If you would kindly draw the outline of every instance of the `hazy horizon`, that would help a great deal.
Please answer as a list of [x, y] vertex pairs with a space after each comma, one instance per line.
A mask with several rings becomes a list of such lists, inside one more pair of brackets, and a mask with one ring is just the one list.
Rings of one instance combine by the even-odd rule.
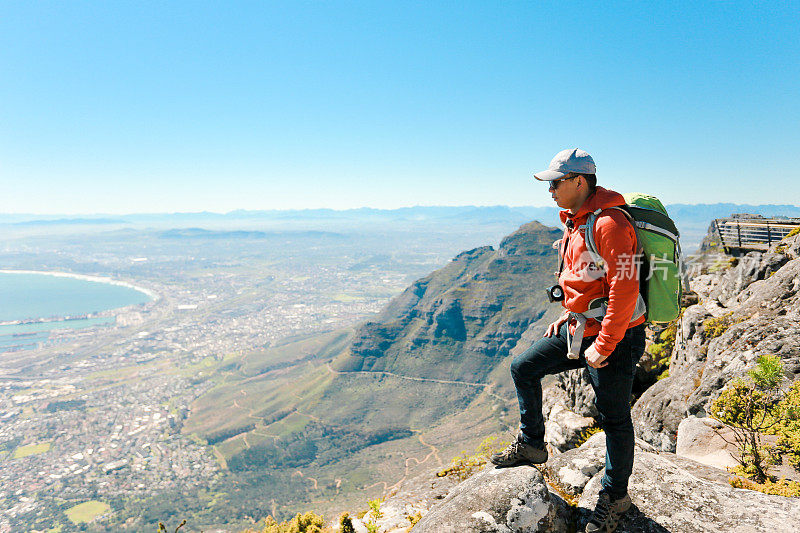
[[[201, 210], [195, 211], [127, 211], [115, 212], [107, 211], [85, 212], [54, 212], [50, 213], [38, 212], [0, 212], [0, 217], [22, 217], [26, 216], [43, 217], [67, 217], [72, 218], [114, 216], [118, 217], [144, 215], [197, 215], [206, 214], [224, 216], [240, 213], [254, 213], [322, 211], [344, 212], [369, 210], [380, 211], [395, 211], [415, 209], [458, 208], [498, 208], [519, 209], [562, 209], [554, 204], [550, 205], [535, 205], [521, 204], [517, 205], [505, 204], [488, 204], [484, 205], [468, 204], [418, 204], [387, 208], [368, 206], [346, 208], [314, 207], [259, 209], [247, 209], [239, 208], [226, 211]], [[741, 207], [757, 207], [796, 208], [800, 209], [800, 204], [782, 203], [763, 203], [759, 204], [726, 202], [704, 203], [693, 203], [677, 202], [675, 203], [665, 203], [665, 207], [673, 206], [702, 207], [730, 206]]]

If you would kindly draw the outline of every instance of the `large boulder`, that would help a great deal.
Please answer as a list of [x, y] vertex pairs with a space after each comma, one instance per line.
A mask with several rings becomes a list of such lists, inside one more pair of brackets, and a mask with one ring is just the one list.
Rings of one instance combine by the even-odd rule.
[[543, 532], [566, 531], [570, 518], [569, 506], [559, 497], [550, 493], [541, 472], [533, 466], [520, 466], [512, 468], [499, 468], [489, 465], [481, 471], [455, 487], [443, 501], [430, 510], [413, 528], [413, 532], [430, 533], [455, 532], [463, 533], [494, 532], [500, 533], [523, 532]]
[[734, 456], [737, 452], [736, 447], [731, 444], [735, 438], [734, 433], [717, 420], [706, 417], [690, 417], [683, 420], [678, 427], [676, 451], [677, 456], [691, 459], [704, 464], [722, 469], [733, 467], [738, 464]]
[[[671, 454], [658, 454], [637, 451], [632, 476], [629, 483], [629, 493], [634, 504], [630, 512], [623, 516], [618, 533], [715, 532], [730, 531], [754, 533], [768, 533], [800, 531], [800, 499], [768, 495], [758, 492], [731, 487], [727, 482], [727, 473]], [[599, 471], [586, 486], [579, 501], [579, 530], [586, 524], [599, 494], [603, 471]]]

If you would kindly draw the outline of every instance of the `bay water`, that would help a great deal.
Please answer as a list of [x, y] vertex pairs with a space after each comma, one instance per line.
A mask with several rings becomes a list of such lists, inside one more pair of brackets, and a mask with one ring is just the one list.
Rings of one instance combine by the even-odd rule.
[[35, 273], [0, 272], [0, 322], [22, 321], [26, 323], [0, 325], [0, 352], [5, 351], [32, 348], [47, 339], [52, 329], [76, 329], [115, 323], [113, 317], [84, 317], [86, 315], [146, 302], [152, 299], [149, 295], [131, 287], [91, 280]]

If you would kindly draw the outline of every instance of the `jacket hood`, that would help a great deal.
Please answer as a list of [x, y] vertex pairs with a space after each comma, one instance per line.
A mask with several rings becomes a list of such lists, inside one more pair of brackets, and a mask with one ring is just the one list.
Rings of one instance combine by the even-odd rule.
[[582, 218], [588, 217], [588, 214], [598, 209], [606, 209], [612, 207], [621, 206], [626, 204], [625, 199], [620, 193], [597, 186], [595, 192], [590, 195], [575, 215], [573, 215], [567, 210], [560, 211], [560, 218], [563, 224], [569, 219], [576, 221]]

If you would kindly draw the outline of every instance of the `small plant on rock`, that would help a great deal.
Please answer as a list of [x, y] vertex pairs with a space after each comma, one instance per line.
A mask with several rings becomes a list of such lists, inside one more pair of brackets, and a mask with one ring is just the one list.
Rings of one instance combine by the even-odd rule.
[[708, 319], [703, 322], [703, 328], [706, 335], [709, 339], [718, 337], [725, 333], [731, 326], [743, 321], [745, 318], [734, 318], [732, 311], [719, 317]]
[[367, 529], [368, 533], [378, 533], [379, 527], [376, 521], [384, 516], [380, 508], [382, 500], [380, 499], [376, 499], [368, 501], [369, 510], [367, 514], [369, 517], [365, 525]]
[[[159, 522], [158, 525], [158, 533], [165, 533], [168, 531], [165, 525], [161, 522]], [[183, 519], [179, 525], [178, 525], [174, 531], [174, 533], [178, 533], [181, 528], [186, 525], [187, 521], [186, 519]]]
[[270, 516], [266, 519], [264, 528], [261, 533], [325, 533], [324, 518], [312, 512], [308, 512], [304, 514], [298, 514], [288, 522], [277, 522]]
[[406, 517], [409, 521], [411, 525], [412, 526], [408, 527], [406, 531], [411, 531], [416, 524], [421, 520], [422, 516], [421, 512], [418, 511], [412, 515], [407, 515]]
[[463, 481], [475, 473], [486, 464], [489, 456], [495, 451], [504, 448], [509, 443], [501, 441], [497, 436], [490, 436], [483, 440], [476, 450], [476, 453], [471, 455], [465, 450], [462, 454], [453, 458], [449, 466], [436, 474], [439, 477], [451, 476]]
[[757, 366], [749, 372], [749, 380], [737, 380], [714, 400], [711, 407], [712, 416], [732, 429], [739, 452], [739, 472], [759, 483], [763, 483], [771, 477], [767, 474], [768, 464], [774, 462], [777, 456], [774, 450], [762, 444], [762, 434], [774, 428], [783, 417], [781, 406], [783, 395], [780, 386], [783, 377], [783, 369], [780, 359], [776, 356], [759, 356]]
[[339, 528], [340, 533], [355, 533], [355, 529], [353, 525], [352, 520], [348, 513], [345, 513], [341, 515], [339, 522], [340, 530]]

